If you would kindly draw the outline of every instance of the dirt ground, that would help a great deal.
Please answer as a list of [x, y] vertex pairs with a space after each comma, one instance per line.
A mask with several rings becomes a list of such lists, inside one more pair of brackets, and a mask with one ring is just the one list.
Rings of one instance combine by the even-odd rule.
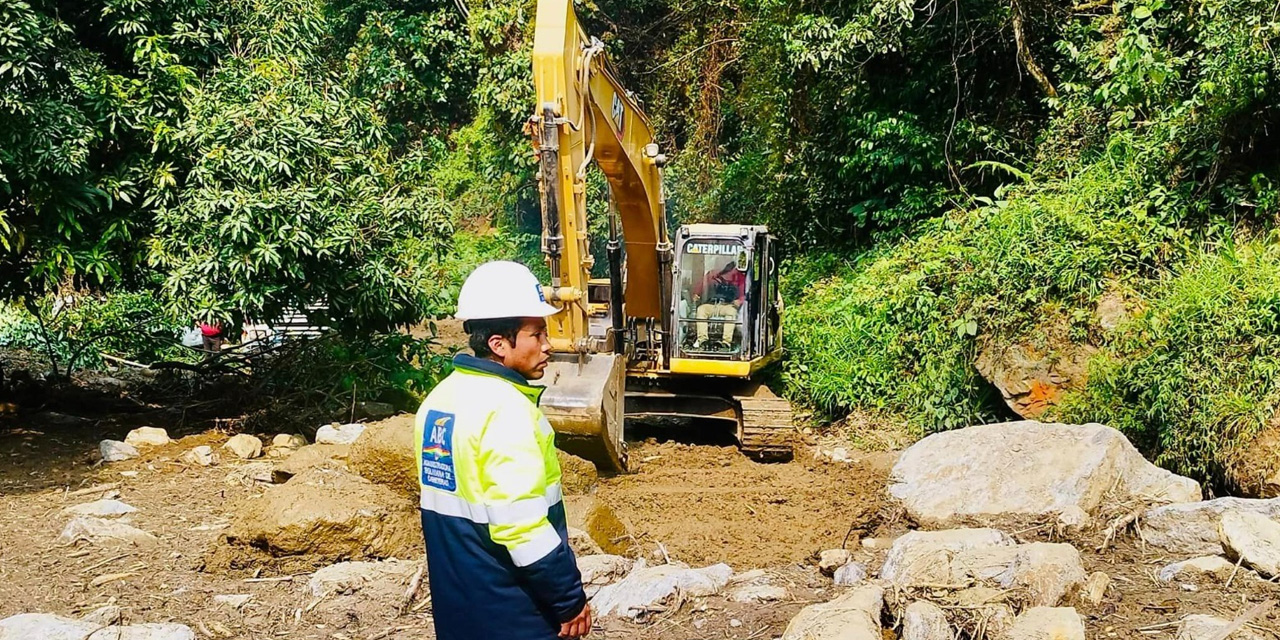
[[892, 456], [869, 454], [849, 464], [817, 461], [808, 448], [788, 464], [759, 464], [745, 457], [734, 447], [647, 442], [632, 446], [633, 473], [602, 480], [596, 496], [611, 507], [645, 549], [652, 553], [660, 542], [672, 559], [698, 566], [724, 561], [739, 570], [803, 563], [822, 550], [842, 547], [875, 533], [887, 515], [884, 490]]
[[[0, 618], [24, 612], [47, 612], [73, 616], [107, 603], [123, 606], [128, 623], [174, 621], [192, 626], [202, 638], [333, 638], [337, 640], [432, 638], [429, 600], [401, 614], [399, 598], [354, 595], [318, 600], [303, 591], [309, 574], [323, 564], [304, 559], [232, 570], [210, 566], [238, 501], [263, 491], [264, 486], [234, 478], [245, 463], [225, 461], [214, 467], [195, 467], [178, 462], [184, 452], [199, 444], [220, 445], [230, 435], [216, 419], [199, 419], [162, 406], [96, 415], [77, 407], [85, 420], [52, 413], [20, 413], [0, 418]], [[596, 627], [595, 638], [636, 639], [777, 638], [800, 607], [833, 598], [838, 590], [812, 566], [815, 552], [846, 545], [874, 571], [886, 552], [859, 546], [861, 537], [894, 537], [909, 526], [885, 501], [885, 482], [895, 454], [853, 454], [851, 463], [821, 462], [807, 446], [788, 464], [762, 464], [750, 461], [732, 447], [647, 440], [632, 444], [633, 473], [601, 480], [595, 496], [616, 512], [651, 563], [667, 557], [697, 566], [725, 561], [738, 572], [762, 568], [789, 591], [791, 600], [765, 605], [736, 603], [720, 597], [700, 598], [636, 624], [610, 618]], [[1194, 590], [1155, 581], [1154, 573], [1165, 563], [1181, 559], [1142, 548], [1134, 537], [1124, 537], [1112, 550], [1096, 551], [1101, 532], [1094, 530], [1071, 541], [1083, 554], [1088, 571], [1106, 571], [1114, 580], [1102, 604], [1073, 603], [1086, 618], [1090, 637], [1139, 637], [1173, 640], [1176, 622], [1187, 614], [1210, 613], [1230, 619], [1261, 600], [1280, 598], [1280, 588], [1242, 571], [1231, 586], [1200, 583]], [[157, 544], [141, 547], [58, 546], [57, 536], [70, 517], [62, 509], [116, 492], [139, 512], [129, 515], [130, 523], [159, 537]], [[178, 442], [145, 451], [139, 459], [105, 465], [93, 463], [100, 438], [122, 439], [131, 428], [144, 425], [165, 427]], [[1007, 529], [1022, 541], [1053, 540], [1052, 526]], [[1279, 638], [1280, 619], [1274, 610], [1256, 622], [1258, 629]], [[248, 594], [253, 598], [239, 610], [213, 600], [215, 595]], [[112, 488], [79, 495], [69, 493], [104, 483]], [[941, 595], [922, 592], [909, 597], [943, 599]]]

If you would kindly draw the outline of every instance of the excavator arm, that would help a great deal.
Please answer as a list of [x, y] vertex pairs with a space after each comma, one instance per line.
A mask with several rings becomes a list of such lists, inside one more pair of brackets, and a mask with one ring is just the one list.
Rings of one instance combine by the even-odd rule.
[[[538, 180], [543, 224], [542, 245], [553, 280], [544, 290], [549, 301], [562, 309], [547, 321], [553, 356], [542, 382], [547, 388], [540, 405], [557, 432], [560, 447], [594, 462], [603, 471], [625, 470], [626, 456], [623, 434], [625, 374], [636, 354], [625, 338], [631, 330], [644, 327], [644, 359], [660, 367], [670, 358], [669, 334], [672, 323], [670, 301], [672, 248], [668, 237], [661, 180], [661, 167], [665, 159], [654, 142], [651, 126], [634, 97], [621, 86], [599, 40], [587, 36], [578, 23], [571, 0], [538, 0], [532, 60], [537, 103], [528, 124], [539, 162]], [[589, 164], [594, 161], [607, 179], [611, 196], [610, 297], [608, 303], [590, 299], [587, 289], [594, 260], [589, 250], [585, 179]], [[591, 318], [609, 314], [613, 323], [605, 337], [591, 331]], [[622, 242], [625, 246], [625, 279], [622, 270]]]
[[666, 328], [671, 249], [667, 233], [660, 168], [665, 161], [654, 141], [651, 126], [634, 97], [621, 86], [599, 40], [586, 36], [576, 18], [571, 0], [539, 0], [536, 14], [533, 64], [537, 109], [530, 122], [540, 162], [539, 182], [543, 219], [543, 246], [552, 274], [551, 301], [568, 303], [566, 312], [551, 318], [552, 347], [561, 352], [588, 352], [594, 350], [587, 342], [589, 306], [586, 302], [586, 287], [593, 261], [588, 246], [584, 172], [593, 160], [607, 179], [626, 247], [625, 317], [655, 320]]

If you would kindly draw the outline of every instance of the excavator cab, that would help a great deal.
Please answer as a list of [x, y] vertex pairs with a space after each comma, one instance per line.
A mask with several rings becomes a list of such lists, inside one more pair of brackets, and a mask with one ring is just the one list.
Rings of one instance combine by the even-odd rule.
[[677, 234], [673, 317], [676, 321], [676, 358], [728, 362], [749, 363], [764, 358], [777, 351], [780, 340], [780, 300], [777, 283], [776, 239], [762, 226], [708, 225], [684, 225]]

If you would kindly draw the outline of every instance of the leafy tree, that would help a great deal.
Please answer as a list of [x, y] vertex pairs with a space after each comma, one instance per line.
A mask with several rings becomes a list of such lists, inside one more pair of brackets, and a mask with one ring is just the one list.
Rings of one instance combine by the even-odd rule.
[[287, 0], [266, 9], [257, 5], [238, 47], [188, 100], [188, 115], [173, 135], [191, 166], [179, 196], [159, 209], [151, 254], [151, 264], [167, 274], [164, 289], [169, 296], [201, 314], [232, 319], [278, 317], [288, 308], [328, 307], [322, 319], [336, 326], [369, 328], [416, 320], [424, 303], [417, 268], [439, 258], [453, 226], [450, 207], [424, 179], [426, 155], [415, 149], [393, 154], [385, 120], [369, 101], [350, 95], [320, 55], [327, 36], [323, 5], [312, 0]]

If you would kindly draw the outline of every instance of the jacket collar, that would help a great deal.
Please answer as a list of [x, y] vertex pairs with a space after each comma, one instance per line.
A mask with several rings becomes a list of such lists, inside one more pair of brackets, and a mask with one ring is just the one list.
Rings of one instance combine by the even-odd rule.
[[530, 385], [522, 375], [515, 371], [491, 360], [479, 358], [468, 354], [459, 353], [454, 356], [453, 363], [455, 369], [470, 374], [498, 378], [510, 383], [536, 406], [539, 402], [541, 396], [546, 389], [542, 387]]

